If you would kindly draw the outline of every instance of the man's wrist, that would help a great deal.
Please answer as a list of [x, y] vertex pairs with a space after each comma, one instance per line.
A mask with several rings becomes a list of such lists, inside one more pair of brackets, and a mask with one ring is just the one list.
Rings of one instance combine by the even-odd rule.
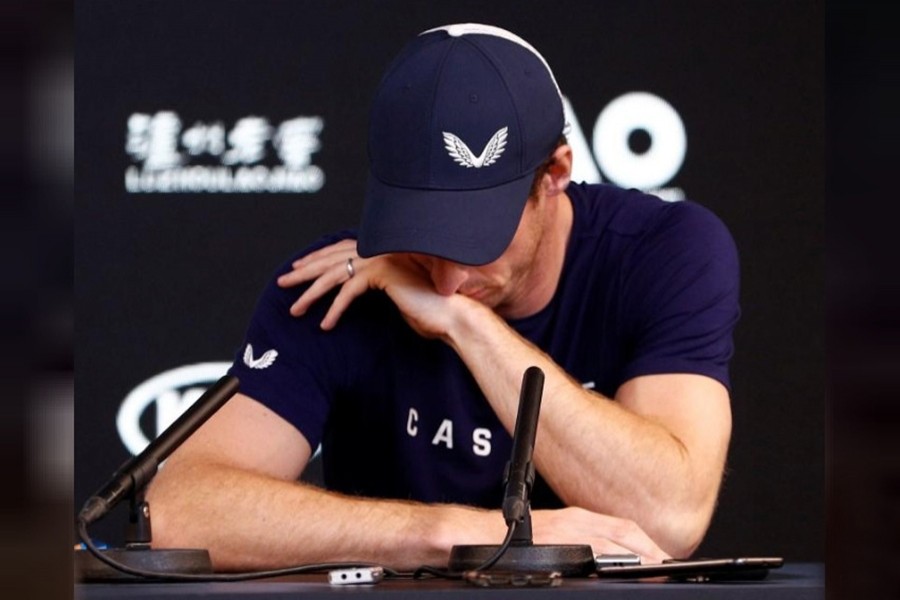
[[506, 527], [499, 511], [492, 511], [459, 505], [439, 504], [431, 507], [434, 518], [430, 520], [432, 526], [428, 535], [429, 542], [432, 550], [442, 556], [443, 560], [447, 560], [452, 547], [456, 545], [473, 544], [499, 544], [503, 539]]
[[470, 340], [476, 335], [483, 334], [487, 323], [492, 319], [500, 318], [490, 308], [475, 300], [459, 294], [448, 297], [451, 303], [450, 318], [443, 337], [445, 342], [457, 349], [463, 340]]

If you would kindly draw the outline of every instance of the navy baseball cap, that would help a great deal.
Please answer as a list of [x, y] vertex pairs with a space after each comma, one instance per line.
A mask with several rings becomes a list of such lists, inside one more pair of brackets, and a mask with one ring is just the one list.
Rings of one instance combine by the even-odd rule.
[[534, 173], [556, 147], [564, 128], [562, 97], [551, 70], [541, 55], [525, 41], [504, 29], [469, 23], [451, 25], [425, 31], [406, 45], [390, 65], [378, 87], [371, 109], [368, 146], [370, 170], [358, 240], [358, 253], [364, 257], [393, 252], [413, 252], [431, 255], [469, 265], [483, 265], [498, 259], [513, 238], [530, 191]]

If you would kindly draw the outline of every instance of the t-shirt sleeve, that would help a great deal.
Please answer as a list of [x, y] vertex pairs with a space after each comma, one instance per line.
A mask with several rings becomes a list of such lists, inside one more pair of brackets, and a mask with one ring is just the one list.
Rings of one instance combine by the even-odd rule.
[[684, 201], [669, 205], [658, 220], [642, 234], [630, 257], [625, 278], [624, 301], [631, 305], [629, 329], [632, 333], [632, 351], [624, 373], [626, 380], [641, 375], [668, 373], [694, 373], [712, 377], [730, 389], [729, 363], [734, 351], [733, 330], [739, 318], [739, 264], [737, 250], [732, 236], [720, 219], [707, 209], [695, 203]]
[[319, 325], [330, 303], [330, 296], [320, 299], [303, 317], [294, 317], [289, 312], [290, 306], [300, 295], [306, 286], [280, 288], [275, 281], [278, 276], [291, 270], [291, 262], [300, 256], [342, 238], [332, 236], [319, 242], [282, 265], [271, 278], [259, 298], [242, 343], [235, 352], [235, 357], [229, 373], [239, 378], [239, 392], [262, 403], [293, 425], [302, 433], [312, 448], [316, 448], [320, 443], [335, 391], [341, 384], [342, 370], [341, 346], [333, 333], [321, 331]]

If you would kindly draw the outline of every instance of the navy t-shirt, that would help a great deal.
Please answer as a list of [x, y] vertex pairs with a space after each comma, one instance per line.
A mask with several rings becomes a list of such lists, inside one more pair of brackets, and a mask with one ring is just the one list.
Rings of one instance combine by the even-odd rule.
[[[291, 317], [288, 310], [303, 288], [279, 289], [274, 278], [264, 290], [230, 372], [239, 378], [241, 393], [260, 401], [294, 425], [315, 449], [321, 443], [325, 485], [349, 494], [500, 507], [503, 494], [502, 471], [511, 454], [511, 440], [457, 354], [443, 342], [418, 337], [385, 294], [373, 290], [356, 299], [332, 332], [318, 328], [334, 294], [322, 299], [302, 318]], [[549, 354], [566, 371], [584, 386], [612, 398], [621, 384], [636, 376], [665, 373], [693, 373], [709, 376], [730, 387], [727, 367], [733, 351], [732, 332], [738, 317], [739, 267], [731, 233], [713, 213], [692, 201], [668, 203], [649, 195], [604, 184], [573, 184], [566, 190], [575, 208], [573, 226], [559, 286], [550, 304], [533, 316], [508, 322], [516, 331]], [[539, 476], [531, 500], [535, 509], [562, 505]], [[290, 271], [292, 260], [312, 250], [353, 234], [347, 232], [327, 237], [287, 261], [274, 275]]]

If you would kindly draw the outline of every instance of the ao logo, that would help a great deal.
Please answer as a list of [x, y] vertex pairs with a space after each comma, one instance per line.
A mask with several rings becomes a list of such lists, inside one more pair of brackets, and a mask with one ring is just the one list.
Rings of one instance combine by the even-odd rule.
[[123, 443], [132, 454], [136, 455], [143, 451], [150, 442], [141, 427], [141, 417], [150, 406], [156, 404], [155, 435], [159, 435], [202, 395], [210, 385], [222, 377], [230, 366], [231, 362], [207, 362], [182, 366], [159, 374], [138, 385], [123, 401], [118, 412], [116, 423], [118, 432]]
[[[597, 166], [609, 180], [620, 186], [648, 190], [661, 187], [673, 179], [683, 163], [687, 146], [685, 129], [681, 118], [672, 106], [662, 98], [646, 92], [631, 92], [614, 99], [600, 113], [595, 122], [590, 148], [569, 100], [564, 98], [565, 119], [570, 125], [568, 140], [573, 149], [573, 180], [594, 183], [602, 181]], [[631, 149], [629, 139], [635, 132], [644, 132], [650, 137], [650, 147], [644, 152], [637, 152]]]

